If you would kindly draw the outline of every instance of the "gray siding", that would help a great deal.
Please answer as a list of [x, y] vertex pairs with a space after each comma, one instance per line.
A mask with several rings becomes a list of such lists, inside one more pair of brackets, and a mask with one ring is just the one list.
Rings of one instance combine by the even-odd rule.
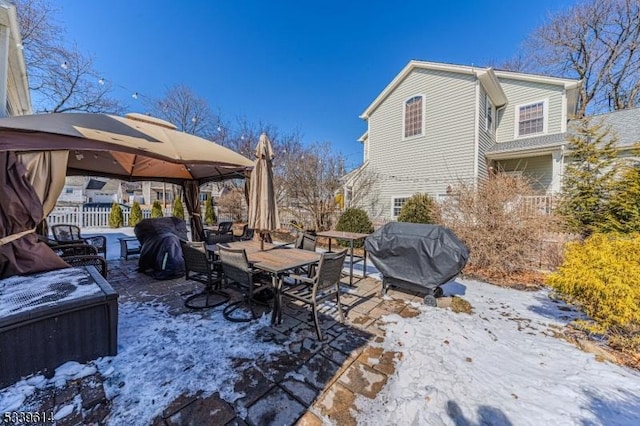
[[[378, 175], [378, 190], [370, 199], [377, 199], [377, 206], [370, 205], [370, 213], [374, 219], [381, 215], [391, 219], [391, 204], [394, 197], [410, 196], [418, 192], [426, 192], [433, 196], [445, 193], [447, 185], [454, 184], [458, 179], [469, 180], [473, 179], [474, 162], [475, 82], [473, 76], [428, 70], [416, 70], [395, 88], [369, 117], [369, 164]], [[425, 95], [425, 136], [403, 139], [403, 105], [405, 100], [414, 95]]]
[[533, 103], [538, 101], [547, 100], [547, 134], [558, 133], [562, 131], [561, 123], [562, 119], [562, 95], [563, 89], [561, 86], [530, 82], [511, 79], [499, 78], [500, 82], [508, 100], [507, 106], [503, 109], [499, 115], [499, 120], [496, 135], [497, 142], [505, 142], [517, 138], [515, 131], [515, 125], [516, 107], [523, 104]]
[[520, 171], [524, 176], [530, 180], [534, 189], [541, 192], [546, 192], [551, 189], [552, 171], [552, 155], [541, 155], [543, 156], [528, 157], [524, 158], [504, 160], [497, 162], [498, 169], [507, 172]]

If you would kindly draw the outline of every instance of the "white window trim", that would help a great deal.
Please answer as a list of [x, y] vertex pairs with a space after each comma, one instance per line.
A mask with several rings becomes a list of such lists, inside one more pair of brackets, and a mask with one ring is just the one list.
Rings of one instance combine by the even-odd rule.
[[[548, 133], [548, 98], [520, 104], [515, 106], [514, 117], [514, 139], [520, 139], [543, 135]], [[520, 108], [540, 103], [543, 103], [543, 132], [535, 133], [519, 136], [519, 112]]]
[[[496, 124], [496, 108], [489, 96], [485, 94], [485, 131], [491, 134], [495, 134]], [[489, 106], [490, 106], [492, 118], [491, 128], [489, 128], [488, 123], [488, 118]]]
[[395, 195], [391, 197], [391, 217], [396, 220], [399, 215], [394, 215], [394, 210], [395, 200], [401, 198], [409, 199], [413, 195]]
[[[426, 124], [426, 96], [423, 94], [413, 94], [405, 99], [402, 103], [402, 110], [401, 114], [402, 120], [402, 140], [410, 140], [422, 137], [427, 133], [425, 128]], [[421, 133], [416, 135], [408, 136], [410, 137], [405, 137], [405, 110], [406, 102], [411, 99], [417, 97], [422, 97], [422, 114]]]

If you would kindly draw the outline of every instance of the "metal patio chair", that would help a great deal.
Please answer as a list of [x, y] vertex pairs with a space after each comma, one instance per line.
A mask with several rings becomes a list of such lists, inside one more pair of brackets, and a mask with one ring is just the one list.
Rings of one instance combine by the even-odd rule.
[[185, 306], [192, 309], [202, 309], [219, 306], [225, 303], [229, 300], [229, 294], [220, 290], [222, 279], [222, 274], [220, 263], [211, 260], [206, 250], [205, 242], [194, 242], [182, 241], [180, 242], [185, 262], [185, 278], [188, 280], [194, 280], [205, 284], [205, 288], [202, 292], [191, 295], [184, 302]]
[[[340, 300], [340, 282], [341, 274], [347, 251], [346, 249], [339, 252], [333, 253], [323, 253], [318, 266], [313, 277], [302, 276], [298, 275], [288, 275], [298, 283], [282, 289], [280, 295], [299, 301], [305, 304], [311, 305], [314, 322], [318, 339], [322, 341], [322, 335], [318, 315], [318, 304], [326, 299], [335, 298], [339, 312], [340, 322], [344, 322], [344, 317]], [[281, 317], [283, 305], [280, 300], [280, 310], [279, 314]]]
[[[232, 249], [219, 246], [218, 254], [222, 267], [225, 283], [234, 282], [244, 288], [247, 292], [242, 299], [226, 306], [223, 311], [223, 316], [228, 320], [234, 322], [247, 322], [257, 318], [253, 305], [256, 301], [253, 297], [258, 293], [271, 287], [260, 282], [258, 277], [260, 271], [251, 267], [245, 249]], [[233, 314], [243, 305], [247, 305], [250, 312], [250, 317]]]

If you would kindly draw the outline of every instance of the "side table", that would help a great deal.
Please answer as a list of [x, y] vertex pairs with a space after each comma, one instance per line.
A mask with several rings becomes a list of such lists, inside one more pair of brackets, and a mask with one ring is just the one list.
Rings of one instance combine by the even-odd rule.
[[141, 247], [137, 238], [135, 237], [122, 237], [118, 239], [120, 243], [120, 257], [128, 260], [129, 256], [136, 255], [140, 255]]

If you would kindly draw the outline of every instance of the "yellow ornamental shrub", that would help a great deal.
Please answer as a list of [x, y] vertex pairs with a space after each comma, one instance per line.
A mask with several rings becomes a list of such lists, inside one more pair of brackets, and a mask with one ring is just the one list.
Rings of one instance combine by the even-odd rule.
[[591, 327], [591, 331], [602, 333], [614, 330], [619, 331], [635, 329], [640, 323], [640, 235], [619, 236], [599, 234], [594, 234], [583, 242], [574, 242], [567, 245], [563, 263], [556, 272], [547, 276], [547, 283], [560, 293], [566, 296], [568, 300], [581, 306], [586, 314], [595, 321], [596, 325]]

